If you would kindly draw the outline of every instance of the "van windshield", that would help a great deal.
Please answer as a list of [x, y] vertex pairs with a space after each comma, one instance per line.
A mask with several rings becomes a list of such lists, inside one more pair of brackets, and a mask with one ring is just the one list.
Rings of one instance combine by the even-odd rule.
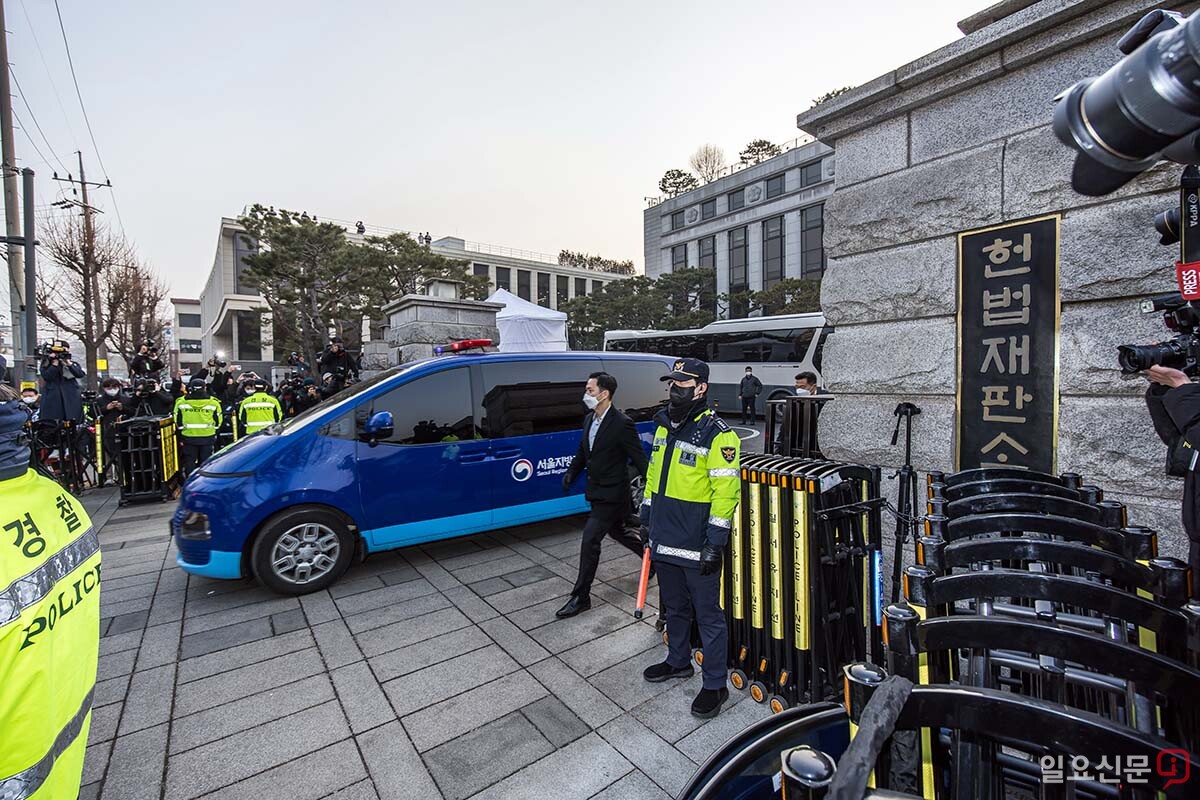
[[285, 435], [306, 426], [309, 421], [328, 412], [336, 406], [350, 405], [353, 398], [365, 391], [409, 369], [433, 359], [420, 359], [389, 368], [370, 378], [351, 385], [315, 406], [290, 419], [286, 420], [279, 426], [272, 426], [266, 432]]

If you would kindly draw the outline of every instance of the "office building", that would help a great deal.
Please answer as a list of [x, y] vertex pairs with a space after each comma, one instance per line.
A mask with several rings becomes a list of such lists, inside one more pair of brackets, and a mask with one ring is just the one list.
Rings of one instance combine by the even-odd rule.
[[[644, 213], [645, 270], [649, 278], [691, 267], [715, 267], [718, 295], [767, 289], [784, 278], [821, 278], [825, 269], [823, 203], [833, 192], [834, 164], [833, 149], [806, 136], [786, 145], [783, 152], [758, 164], [728, 168], [722, 176], [692, 191], [667, 199], [654, 199]], [[744, 310], [722, 308], [723, 316], [745, 316]]]
[[203, 365], [207, 359], [203, 344], [204, 329], [202, 323], [201, 303], [200, 299], [176, 298], [169, 298], [173, 309], [171, 334], [169, 343], [170, 361], [170, 368], [172, 375], [180, 369], [187, 374], [195, 374]]
[[236, 219], [222, 218], [213, 264], [200, 300], [202, 361], [221, 351], [229, 363], [263, 374], [270, 374], [270, 366], [276, 362], [273, 351], [271, 317], [268, 306], [256, 288], [246, 283], [243, 278], [246, 268], [245, 257], [257, 251], [257, 246], [246, 239], [243, 228]]

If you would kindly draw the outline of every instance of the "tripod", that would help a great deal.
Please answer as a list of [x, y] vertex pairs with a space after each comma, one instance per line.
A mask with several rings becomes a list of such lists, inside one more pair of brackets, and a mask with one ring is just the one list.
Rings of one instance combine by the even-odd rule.
[[916, 474], [911, 462], [912, 430], [912, 417], [921, 413], [921, 409], [912, 403], [900, 402], [894, 411], [897, 420], [891, 441], [893, 448], [898, 442], [901, 424], [905, 424], [905, 454], [904, 463], [892, 477], [899, 477], [897, 518], [891, 599], [892, 604], [899, 601], [903, 564], [903, 547], [909, 536], [915, 535], [916, 527], [914, 517], [918, 502], [917, 497], [918, 488]]

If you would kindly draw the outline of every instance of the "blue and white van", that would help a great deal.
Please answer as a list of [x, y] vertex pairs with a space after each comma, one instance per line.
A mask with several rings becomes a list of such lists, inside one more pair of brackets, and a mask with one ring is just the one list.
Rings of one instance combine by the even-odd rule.
[[180, 567], [193, 574], [231, 580], [252, 575], [279, 593], [302, 594], [324, 589], [342, 575], [353, 560], [380, 551], [588, 511], [581, 479], [565, 495], [560, 483], [578, 446], [585, 409], [582, 399], [588, 374], [606, 370], [619, 381], [614, 405], [633, 419], [648, 453], [653, 439], [652, 415], [666, 403], [666, 384], [659, 379], [670, 371], [672, 360], [663, 356], [622, 353], [469, 353], [464, 351], [398, 366], [351, 387], [300, 416], [245, 439], [216, 455], [186, 481], [172, 524]]

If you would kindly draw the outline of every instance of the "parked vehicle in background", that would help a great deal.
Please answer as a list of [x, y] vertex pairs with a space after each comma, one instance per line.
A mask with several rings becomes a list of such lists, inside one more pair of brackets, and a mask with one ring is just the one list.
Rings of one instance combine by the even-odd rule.
[[723, 413], [731, 414], [739, 412], [738, 386], [748, 364], [764, 386], [760, 399], [768, 400], [793, 393], [794, 377], [798, 372], [811, 371], [820, 376], [822, 351], [826, 340], [833, 329], [827, 325], [821, 312], [715, 321], [701, 329], [669, 331], [648, 330], [644, 331], [616, 330], [605, 333], [604, 350], [608, 352], [660, 354], [671, 358], [692, 357], [708, 362], [711, 370], [709, 396]]

